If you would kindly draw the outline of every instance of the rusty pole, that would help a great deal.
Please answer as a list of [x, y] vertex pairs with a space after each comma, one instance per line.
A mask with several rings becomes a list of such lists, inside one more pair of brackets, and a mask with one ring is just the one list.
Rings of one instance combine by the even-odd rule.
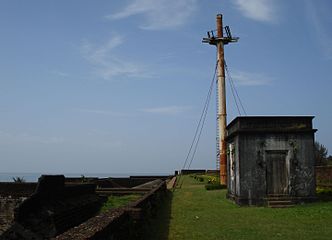
[[[225, 142], [226, 134], [226, 101], [225, 80], [225, 76], [224, 53], [224, 44], [221, 40], [217, 42], [218, 70], [218, 80], [217, 84], [218, 90], [218, 117], [219, 137], [220, 145], [219, 143], [220, 163], [220, 184], [227, 184], [227, 167], [226, 163], [227, 159], [226, 140]], [[222, 14], [218, 14], [216, 18], [217, 32], [217, 38], [223, 38], [223, 29]]]
[[226, 163], [227, 159], [226, 140], [226, 102], [225, 79], [225, 70], [224, 49], [224, 45], [231, 43], [237, 42], [239, 38], [237, 37], [232, 37], [229, 26], [225, 26], [226, 32], [226, 36], [223, 36], [223, 29], [222, 14], [218, 14], [216, 18], [217, 31], [217, 35], [215, 38], [213, 31], [210, 31], [207, 33], [208, 37], [203, 39], [202, 43], [208, 43], [217, 47], [218, 69], [217, 87], [218, 93], [218, 115], [217, 117], [219, 133], [219, 147], [218, 152], [219, 152], [220, 180], [220, 184], [224, 184], [227, 185], [227, 167]]

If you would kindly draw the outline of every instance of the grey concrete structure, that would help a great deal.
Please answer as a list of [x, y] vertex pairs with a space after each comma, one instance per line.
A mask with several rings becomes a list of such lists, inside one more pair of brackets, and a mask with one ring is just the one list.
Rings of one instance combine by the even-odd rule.
[[268, 204], [269, 197], [286, 197], [292, 200], [292, 202], [313, 201], [315, 198], [315, 189], [314, 150], [314, 134], [316, 130], [312, 127], [313, 116], [284, 116], [282, 117], [238, 117], [231, 122], [227, 127], [227, 154], [228, 198], [233, 199], [237, 204], [244, 205], [263, 205]]

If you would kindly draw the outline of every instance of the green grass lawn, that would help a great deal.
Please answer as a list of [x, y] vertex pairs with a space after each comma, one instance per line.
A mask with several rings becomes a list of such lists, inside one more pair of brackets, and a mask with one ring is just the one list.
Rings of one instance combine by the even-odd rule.
[[138, 200], [138, 199], [143, 196], [139, 194], [128, 194], [130, 195], [114, 196], [109, 196], [106, 202], [105, 202], [100, 210], [100, 212], [104, 212], [108, 210], [108, 209], [121, 207], [126, 205], [131, 202]]
[[319, 202], [311, 204], [299, 205], [293, 208], [281, 209], [277, 209], [258, 207], [240, 207], [225, 198], [226, 190], [222, 190], [208, 191], [204, 189], [205, 182], [200, 182], [186, 175], [181, 189], [177, 189], [173, 194], [171, 204], [170, 219], [168, 225], [168, 240], [202, 239], [215, 240], [229, 239], [236, 240], [244, 239], [248, 240], [252, 239], [256, 240], [263, 239], [296, 239], [300, 240], [305, 239], [332, 239], [332, 202]]

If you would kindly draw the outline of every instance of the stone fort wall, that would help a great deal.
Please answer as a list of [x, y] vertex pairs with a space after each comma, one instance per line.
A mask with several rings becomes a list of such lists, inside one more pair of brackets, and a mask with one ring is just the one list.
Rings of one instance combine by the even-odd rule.
[[316, 168], [315, 166], [316, 179], [316, 183], [318, 187], [328, 187], [332, 188], [332, 166], [317, 166]]
[[66, 232], [56, 237], [55, 240], [80, 239], [92, 239], [96, 240], [113, 239], [137, 239], [135, 240], [143, 239], [144, 232], [148, 230], [150, 224], [153, 224], [153, 219], [161, 206], [165, 201], [167, 193], [166, 182], [162, 180], [160, 184], [135, 202], [130, 203], [125, 207], [110, 210], [91, 218], [78, 226], [70, 229]]
[[[85, 221], [96, 214], [99, 210], [102, 204], [102, 199], [95, 193], [96, 185], [92, 184], [66, 185], [64, 176], [60, 175], [56, 176], [42, 176], [39, 181], [33, 194], [24, 198], [19, 196], [14, 202], [7, 198], [5, 201], [8, 209], [7, 213], [11, 212], [11, 223], [7, 217], [7, 225], [5, 231], [0, 237], [0, 239], [49, 239]], [[8, 223], [11, 226], [8, 228]]]
[[[158, 210], [164, 203], [165, 196], [167, 192], [165, 180], [170, 176], [162, 176], [163, 179], [144, 176], [126, 178], [94, 179], [75, 179], [66, 179], [61, 175], [56, 176], [42, 176], [38, 183], [0, 183], [0, 239], [52, 239], [56, 237], [56, 239], [141, 239], [142, 234], [152, 224], [151, 219], [156, 215]], [[147, 189], [140, 199], [124, 207], [110, 210], [102, 214], [98, 214], [101, 204], [105, 200], [105, 196], [98, 196], [96, 193], [96, 184], [99, 188], [106, 187], [124, 187], [119, 184], [129, 187], [137, 186], [129, 189], [135, 190], [141, 186]]]
[[18, 207], [23, 201], [33, 194], [38, 183], [0, 183], [0, 235], [8, 229], [12, 224], [14, 220], [14, 209]]

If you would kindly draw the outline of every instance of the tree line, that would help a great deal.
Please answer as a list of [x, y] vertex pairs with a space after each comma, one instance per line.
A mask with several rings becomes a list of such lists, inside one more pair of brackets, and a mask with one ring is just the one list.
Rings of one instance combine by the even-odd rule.
[[315, 163], [317, 166], [321, 166], [332, 165], [332, 156], [330, 155], [328, 155], [328, 150], [324, 145], [319, 143], [320, 142], [315, 142]]

